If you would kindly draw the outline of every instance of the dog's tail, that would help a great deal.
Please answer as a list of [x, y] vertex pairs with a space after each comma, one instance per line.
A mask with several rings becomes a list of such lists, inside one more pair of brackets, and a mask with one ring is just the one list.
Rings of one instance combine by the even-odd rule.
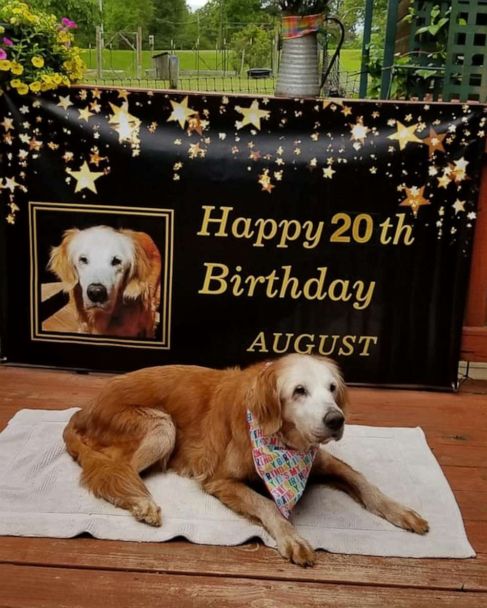
[[146, 506], [147, 501], [153, 504], [150, 493], [132, 464], [121, 456], [120, 452], [116, 447], [106, 448], [99, 448], [84, 436], [78, 425], [82, 420], [83, 410], [75, 413], [64, 430], [63, 436], [68, 452], [82, 467], [82, 484], [86, 487], [96, 496], [105, 499], [117, 506], [130, 510], [137, 519], [141, 519], [153, 525], [160, 525], [160, 514], [159, 522], [149, 521], [145, 515], [146, 509], [142, 508], [145, 513], [141, 513], [141, 506]]

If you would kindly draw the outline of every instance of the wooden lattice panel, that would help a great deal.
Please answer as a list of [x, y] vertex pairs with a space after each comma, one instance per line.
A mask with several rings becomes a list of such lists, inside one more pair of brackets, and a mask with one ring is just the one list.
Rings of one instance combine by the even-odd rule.
[[453, 0], [451, 14], [443, 95], [446, 100], [453, 100], [457, 99], [461, 101], [473, 100], [483, 102], [487, 102], [487, 0]]

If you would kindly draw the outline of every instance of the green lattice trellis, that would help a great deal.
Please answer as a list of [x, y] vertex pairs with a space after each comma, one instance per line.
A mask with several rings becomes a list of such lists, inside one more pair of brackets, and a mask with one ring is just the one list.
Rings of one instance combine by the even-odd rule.
[[445, 100], [458, 99], [462, 101], [474, 100], [482, 102], [487, 102], [487, 0], [453, 0], [450, 23], [443, 96]]

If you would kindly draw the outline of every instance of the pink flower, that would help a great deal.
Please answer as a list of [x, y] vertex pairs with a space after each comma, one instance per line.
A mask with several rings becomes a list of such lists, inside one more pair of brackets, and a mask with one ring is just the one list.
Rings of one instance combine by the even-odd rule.
[[73, 29], [77, 28], [77, 24], [73, 21], [66, 17], [63, 17], [61, 21], [61, 22], [63, 26], [64, 27], [68, 29]]
[[6, 46], [13, 46], [13, 44], [14, 44], [12, 40], [6, 37], [4, 37], [3, 40], [3, 44]]
[[5, 60], [7, 58], [7, 54], [5, 50], [4, 49], [0, 49], [0, 60]]

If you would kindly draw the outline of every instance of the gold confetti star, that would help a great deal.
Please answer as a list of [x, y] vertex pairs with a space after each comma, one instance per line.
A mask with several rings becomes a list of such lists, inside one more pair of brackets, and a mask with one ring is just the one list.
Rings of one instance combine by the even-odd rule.
[[371, 130], [363, 124], [363, 117], [358, 117], [356, 124], [351, 127], [351, 139], [354, 141], [358, 141], [364, 143], [368, 133]]
[[84, 120], [87, 122], [92, 115], [93, 117], [93, 113], [91, 112], [90, 111], [88, 106], [82, 109], [79, 109], [79, 120]]
[[57, 105], [58, 106], [62, 108], [66, 111], [67, 111], [70, 106], [74, 105], [72, 101], [71, 102], [70, 97], [69, 95], [65, 96], [59, 96], [59, 101]]
[[136, 146], [138, 145], [138, 137], [141, 121], [136, 117], [129, 113], [128, 108], [128, 103], [124, 102], [121, 107], [116, 106], [110, 102], [110, 106], [113, 112], [109, 119], [109, 124], [114, 125], [113, 128], [119, 135], [119, 142], [129, 141]]
[[101, 91], [97, 88], [96, 88], [91, 91], [93, 100], [94, 99], [101, 99]]
[[343, 99], [324, 99], [322, 103], [322, 109], [326, 109], [329, 107], [334, 111], [336, 111], [336, 106], [341, 106], [342, 108], [344, 103]]
[[91, 110], [95, 113], [99, 113], [101, 110], [101, 105], [96, 101], [92, 101], [89, 105], [90, 110]]
[[450, 183], [450, 179], [448, 175], [445, 172], [441, 177], [437, 178], [438, 182], [438, 187], [444, 188], [446, 189]]
[[348, 116], [352, 114], [352, 108], [349, 106], [344, 105], [341, 112], [344, 116]]
[[3, 121], [0, 124], [1, 125], [2, 125], [5, 131], [8, 131], [13, 129], [13, 120], [14, 119], [5, 117]]
[[238, 130], [239, 130], [245, 126], [251, 124], [259, 130], [261, 129], [261, 119], [267, 119], [271, 113], [267, 110], [261, 110], [259, 107], [258, 101], [254, 100], [249, 108], [244, 108], [240, 106], [235, 106], [236, 111], [243, 115], [243, 121], [236, 121], [236, 126]]
[[262, 186], [262, 191], [267, 191], [265, 192], [271, 193], [272, 191], [275, 187], [276, 186], [271, 183], [271, 179], [269, 176], [269, 170], [265, 169], [262, 174], [259, 175], [258, 183]]
[[455, 211], [455, 214], [457, 214], [461, 212], [465, 212], [465, 207], [466, 201], [461, 201], [458, 198], [452, 206]]
[[102, 172], [91, 172], [89, 168], [88, 164], [85, 160], [78, 171], [74, 171], [69, 168], [66, 169], [66, 172], [73, 177], [76, 181], [75, 193], [80, 191], [84, 189], [87, 189], [97, 194], [97, 190], [96, 188], [95, 181], [105, 174]]
[[397, 132], [389, 136], [388, 135], [388, 139], [397, 140], [399, 143], [400, 149], [403, 150], [408, 143], [416, 143], [423, 144], [424, 142], [414, 134], [415, 130], [416, 130], [418, 125], [416, 124], [407, 127], [400, 122], [401, 121], [396, 121]]
[[90, 164], [93, 164], [98, 167], [100, 162], [104, 160], [108, 160], [107, 157], [99, 155], [99, 151], [96, 147], [90, 155]]
[[467, 178], [466, 168], [470, 161], [466, 161], [463, 157], [458, 160], [454, 161], [453, 165], [449, 163], [449, 167], [451, 170], [451, 179], [457, 183], [462, 181]]
[[336, 173], [335, 169], [334, 171], [331, 165], [330, 165], [325, 168], [323, 168], [323, 177], [328, 179], [332, 179], [334, 174]]
[[431, 127], [429, 132], [429, 136], [423, 140], [424, 144], [428, 145], [429, 149], [429, 155], [431, 158], [436, 151], [445, 153], [445, 149], [442, 143], [446, 136], [446, 134], [437, 134], [435, 130]]
[[182, 129], [184, 129], [186, 123], [191, 116], [197, 115], [197, 112], [188, 107], [188, 95], [180, 103], [170, 100], [171, 105], [173, 110], [166, 122], [170, 122], [175, 121], [179, 123]]
[[10, 178], [6, 177], [5, 178], [5, 184], [2, 188], [8, 189], [13, 193], [16, 187], [17, 188], [23, 189], [24, 188], [20, 184], [16, 182], [15, 177]]
[[424, 197], [425, 186], [419, 188], [415, 186], [409, 188], [405, 188], [407, 198], [403, 200], [400, 204], [400, 206], [406, 206], [410, 207], [415, 217], [417, 216], [419, 208], [422, 206], [429, 205], [431, 204], [429, 200]]

